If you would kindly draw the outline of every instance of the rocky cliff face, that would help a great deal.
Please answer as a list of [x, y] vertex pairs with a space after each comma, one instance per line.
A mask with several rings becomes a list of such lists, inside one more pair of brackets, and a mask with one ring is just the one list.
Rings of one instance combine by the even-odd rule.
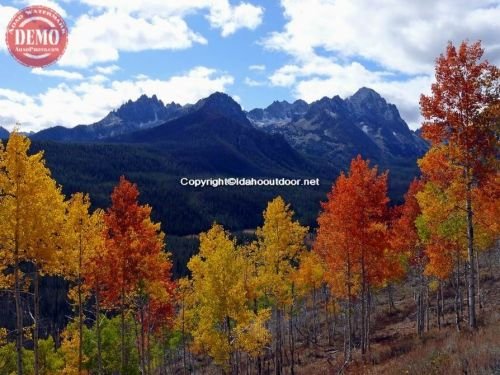
[[[320, 158], [339, 166], [343, 165], [358, 154], [371, 159], [380, 164], [390, 164], [391, 160], [406, 158], [415, 159], [425, 152], [427, 145], [415, 132], [411, 131], [400, 115], [395, 105], [389, 103], [376, 92], [368, 88], [362, 88], [345, 100], [337, 96], [330, 98], [325, 97], [308, 105], [301, 103], [297, 105], [284, 102], [276, 102], [264, 110], [253, 110], [248, 113], [248, 117], [253, 124], [270, 132], [281, 134], [288, 140], [291, 145], [300, 151], [314, 158]], [[281, 110], [277, 111], [278, 106]]]

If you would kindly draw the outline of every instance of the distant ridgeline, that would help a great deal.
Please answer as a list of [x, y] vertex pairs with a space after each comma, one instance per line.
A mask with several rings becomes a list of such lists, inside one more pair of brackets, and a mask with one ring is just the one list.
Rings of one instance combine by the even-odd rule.
[[[427, 149], [426, 143], [414, 132], [409, 129], [394, 105], [388, 103], [372, 89], [362, 88], [351, 97], [344, 100], [339, 97], [325, 98], [310, 104], [300, 100], [293, 103], [275, 102], [265, 109], [255, 109], [246, 113], [228, 94], [216, 93], [192, 105], [165, 104], [155, 96], [151, 98], [144, 96], [135, 101], [129, 101], [95, 124], [67, 128], [60, 126], [47, 129], [31, 135], [34, 150], [43, 149], [49, 167], [66, 194], [78, 191], [89, 192], [94, 204], [101, 207], [108, 206], [109, 194], [121, 174], [139, 184], [142, 201], [153, 205], [155, 219], [160, 220], [168, 234], [181, 235], [194, 234], [209, 228], [215, 220], [233, 231], [256, 227], [267, 202], [277, 195], [281, 195], [291, 203], [303, 223], [314, 227], [319, 207], [319, 202], [326, 199], [326, 193], [341, 170], [347, 169], [350, 160], [358, 154], [368, 158], [382, 169], [390, 169], [389, 184], [391, 198], [400, 202], [410, 182], [418, 172], [416, 161]], [[251, 177], [321, 178], [321, 187], [226, 187], [197, 189], [180, 186], [180, 177]], [[0, 138], [8, 136], [0, 128]]]
[[5, 139], [9, 137], [9, 132], [7, 130], [0, 126], [0, 139]]

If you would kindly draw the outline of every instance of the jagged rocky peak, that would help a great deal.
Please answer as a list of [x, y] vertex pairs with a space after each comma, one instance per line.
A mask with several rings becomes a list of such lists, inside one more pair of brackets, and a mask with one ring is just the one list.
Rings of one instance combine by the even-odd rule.
[[242, 111], [241, 107], [232, 97], [225, 93], [221, 92], [215, 92], [207, 97], [200, 100], [195, 105], [200, 108], [202, 107], [207, 108], [237, 110]]
[[230, 96], [224, 93], [220, 92], [215, 92], [206, 98], [199, 100], [194, 106], [194, 110], [202, 110], [206, 112], [210, 112], [211, 114], [220, 115], [241, 122], [247, 123], [247, 119], [240, 105]]
[[395, 105], [389, 103], [379, 94], [375, 90], [364, 87], [360, 89], [353, 95], [346, 100], [354, 111], [359, 115], [374, 115], [381, 116], [388, 121], [400, 120], [400, 115]]
[[[366, 88], [359, 89], [353, 96], [343, 99], [338, 95], [331, 97], [324, 97], [307, 105], [307, 112], [284, 121], [276, 118], [266, 118], [266, 108], [262, 113], [262, 118], [257, 120], [249, 113], [249, 117], [255, 125], [275, 133], [281, 134], [295, 147], [306, 154], [316, 157], [327, 155], [333, 160], [338, 157], [345, 157], [347, 161], [358, 153], [363, 151], [365, 156], [380, 161], [388, 157], [412, 157], [420, 155], [427, 147], [412, 133], [394, 105], [387, 102], [382, 96], [372, 89]], [[284, 103], [274, 102], [274, 106]]]
[[340, 98], [341, 97], [337, 95], [331, 98], [324, 97], [319, 100], [314, 102], [310, 104], [309, 108], [308, 115], [315, 114], [322, 111], [336, 111], [345, 108], [345, 104], [344, 100]]
[[366, 87], [362, 87], [355, 92], [350, 98], [353, 100], [358, 100], [363, 101], [367, 100], [372, 101], [377, 101], [381, 100], [385, 102], [385, 99], [377, 92], [373, 89]]
[[170, 110], [162, 101], [158, 99], [156, 95], [149, 97], [147, 95], [143, 95], [134, 101], [130, 100], [124, 104], [118, 109], [115, 112], [118, 117], [125, 121], [144, 122], [156, 121], [167, 117]]
[[309, 105], [303, 100], [297, 100], [292, 103], [285, 101], [275, 101], [269, 106], [265, 110], [268, 117], [280, 119], [291, 118], [292, 116], [305, 113], [308, 109]]
[[264, 109], [258, 108], [254, 108], [256, 109], [253, 109], [247, 113], [248, 118], [252, 121], [259, 121], [263, 120], [264, 116]]
[[309, 104], [303, 100], [299, 99], [290, 104], [287, 100], [279, 101], [275, 101], [267, 107], [263, 109], [259, 108], [256, 108], [248, 112], [248, 117], [256, 126], [265, 126], [270, 123], [278, 121], [278, 122], [283, 123], [291, 120], [295, 117], [303, 115], [309, 108]]
[[35, 140], [45, 140], [68, 141], [85, 142], [99, 140], [132, 132], [138, 130], [157, 126], [183, 114], [183, 107], [175, 103], [165, 105], [156, 95], [149, 97], [146, 95], [141, 95], [137, 100], [129, 100], [123, 104], [117, 109], [110, 112], [104, 118], [93, 124], [87, 125], [80, 125], [73, 128], [56, 127], [43, 130], [31, 136]]
[[309, 106], [309, 104], [305, 101], [301, 99], [299, 99], [292, 103], [292, 105], [293, 111], [296, 113], [304, 113], [308, 110]]
[[265, 110], [270, 117], [279, 119], [289, 117], [290, 107], [291, 109], [291, 104], [286, 101], [275, 101], [270, 105]]
[[151, 97], [150, 97], [145, 94], [143, 94], [137, 99], [135, 101], [130, 99], [120, 107], [117, 111], [133, 107], [148, 106], [164, 106], [164, 103], [160, 100], [158, 98], [155, 94]]

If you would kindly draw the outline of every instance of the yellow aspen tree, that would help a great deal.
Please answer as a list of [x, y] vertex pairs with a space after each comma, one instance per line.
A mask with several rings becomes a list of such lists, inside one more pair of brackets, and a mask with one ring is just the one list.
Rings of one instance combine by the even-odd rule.
[[51, 177], [49, 169], [45, 165], [42, 152], [29, 155], [30, 140], [14, 131], [10, 136], [3, 154], [0, 172], [0, 190], [2, 197], [0, 201], [0, 215], [3, 219], [0, 223], [0, 242], [4, 245], [3, 251], [13, 274], [13, 287], [16, 311], [16, 334], [17, 374], [24, 374], [22, 361], [23, 333], [24, 328], [22, 300], [21, 296], [23, 275], [20, 266], [21, 262], [27, 261], [33, 263], [35, 270], [34, 283], [35, 311], [34, 324], [35, 374], [38, 373], [38, 355], [37, 347], [38, 325], [38, 279], [40, 274], [52, 272], [59, 235], [58, 231], [61, 227], [60, 222], [64, 212], [64, 200], [59, 188]]
[[268, 317], [267, 309], [255, 314], [252, 308], [246, 290], [244, 269], [245, 263], [242, 253], [238, 251], [235, 241], [220, 225], [215, 224], [209, 231], [200, 235], [200, 252], [189, 260], [188, 267], [192, 275], [192, 291], [190, 297], [185, 302], [187, 306], [185, 313], [190, 319], [189, 325], [193, 339], [193, 351], [207, 354], [226, 371], [233, 371], [238, 365], [235, 361], [235, 354], [239, 351], [243, 351], [255, 356], [269, 340], [269, 335], [264, 325]]
[[[263, 279], [265, 293], [275, 309], [274, 346], [275, 354], [275, 374], [281, 374], [283, 365], [283, 334], [283, 312], [293, 304], [294, 287], [291, 276], [294, 271], [299, 258], [305, 247], [304, 242], [308, 229], [293, 219], [294, 213], [282, 197], [278, 197], [269, 203], [263, 215], [264, 219], [264, 225], [256, 230], [257, 241], [262, 258], [262, 268], [261, 275]], [[294, 362], [293, 355], [293, 344], [292, 347], [292, 367]]]
[[33, 241], [27, 248], [27, 260], [33, 264], [34, 268], [32, 285], [33, 289], [34, 321], [33, 335], [34, 355], [34, 369], [35, 375], [39, 375], [40, 364], [38, 343], [39, 339], [40, 321], [40, 280], [42, 276], [60, 274], [60, 269], [58, 266], [59, 254], [61, 253], [64, 234], [62, 230], [64, 221], [65, 206], [64, 197], [61, 192], [61, 188], [56, 183], [53, 179], [48, 176], [40, 182], [40, 189], [39, 194], [33, 195], [34, 200], [33, 205], [37, 207], [41, 219], [37, 224], [35, 228]]
[[[312, 341], [316, 343], [318, 332], [318, 308], [318, 292], [324, 283], [325, 277], [325, 268], [322, 260], [317, 253], [311, 251], [306, 251], [301, 254], [299, 267], [293, 276], [293, 279], [296, 285], [298, 295], [306, 299], [306, 306], [309, 305], [309, 308], [312, 312], [312, 320], [308, 321], [309, 328], [312, 327]], [[308, 338], [309, 336], [309, 330], [308, 328]]]
[[193, 308], [187, 312], [187, 306], [192, 306], [193, 285], [190, 279], [185, 276], [177, 281], [177, 300], [178, 312], [175, 321], [175, 328], [182, 333], [182, 358], [183, 370], [186, 374], [188, 372], [187, 361], [187, 342], [188, 334], [191, 330], [189, 323], [195, 320], [189, 317], [189, 312], [194, 312]]
[[[0, 290], [6, 290], [10, 289], [13, 284], [12, 276], [7, 274], [6, 270], [9, 265], [12, 264], [12, 253], [6, 250], [10, 247], [6, 242], [8, 236], [5, 235], [3, 231], [7, 230], [4, 225], [0, 225]], [[1, 210], [2, 206], [2, 200], [6, 198], [7, 194], [2, 190], [6, 183], [7, 183], [5, 171], [5, 149], [3, 144], [0, 140], [0, 222], [3, 222], [7, 220], [5, 213]]]
[[[83, 269], [96, 253], [102, 251], [103, 245], [103, 217], [104, 213], [101, 209], [90, 214], [90, 208], [91, 204], [89, 196], [81, 193], [77, 193], [72, 196], [68, 203], [64, 227], [65, 238], [64, 249], [64, 255], [61, 257], [63, 273], [66, 278], [72, 281], [76, 284], [74, 288], [70, 290], [70, 299], [76, 303], [78, 316], [78, 336], [76, 334], [78, 346], [78, 359], [77, 364], [78, 374], [82, 374], [83, 352], [83, 323], [84, 319], [83, 304], [90, 294], [85, 289], [83, 283]], [[98, 319], [98, 313], [95, 318]]]
[[74, 326], [74, 324], [69, 324], [61, 335], [62, 341], [59, 350], [64, 360], [64, 367], [61, 372], [62, 375], [78, 375], [82, 373], [81, 369], [79, 367], [80, 357], [80, 353], [79, 348], [81, 339], [79, 328]]
[[[461, 167], [452, 164], [449, 160], [450, 147], [433, 146], [423, 158], [419, 160], [419, 165], [425, 178], [425, 182], [421, 190], [415, 195], [420, 209], [420, 214], [416, 220], [416, 225], [421, 242], [424, 247], [424, 253], [428, 260], [425, 266], [425, 274], [443, 280], [451, 277], [455, 290], [455, 322], [457, 330], [460, 330], [460, 324], [462, 320], [462, 292], [461, 271], [467, 263], [467, 223], [466, 212], [460, 203], [465, 200], [466, 192], [463, 181], [464, 175]], [[468, 271], [467, 266], [464, 271]]]

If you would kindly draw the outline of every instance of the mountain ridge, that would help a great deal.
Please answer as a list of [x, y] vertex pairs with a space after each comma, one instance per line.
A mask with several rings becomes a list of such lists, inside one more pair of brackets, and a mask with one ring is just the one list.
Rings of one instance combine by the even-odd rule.
[[[359, 153], [379, 163], [390, 164], [388, 159], [401, 158], [417, 158], [425, 152], [427, 145], [416, 133], [412, 131], [401, 117], [397, 108], [394, 104], [389, 103], [375, 91], [369, 88], [363, 87], [350, 97], [343, 99], [337, 95], [330, 98], [324, 97], [307, 105], [305, 112], [284, 116], [276, 117], [276, 111], [272, 111], [270, 106], [264, 109], [255, 109], [248, 112], [248, 116], [255, 126], [260, 127], [272, 133], [282, 134], [292, 146], [310, 157], [316, 158], [320, 157], [335, 160], [340, 156], [342, 160], [338, 163], [332, 162], [333, 164], [344, 165]], [[287, 102], [274, 102], [273, 105], [279, 104], [284, 108], [290, 109], [293, 105]]]
[[[207, 112], [222, 113], [243, 123], [246, 116], [252, 125], [271, 133], [280, 133], [291, 143], [299, 143], [296, 138], [301, 122], [314, 120], [322, 110], [330, 111], [330, 115], [341, 107], [352, 113], [344, 120], [352, 122], [384, 151], [385, 144], [376, 138], [384, 137], [388, 138], [393, 147], [399, 143], [422, 150], [427, 146], [417, 132], [412, 132], [400, 116], [396, 106], [387, 102], [374, 90], [363, 87], [350, 97], [342, 99], [338, 95], [331, 98], [325, 97], [310, 103], [300, 99], [290, 103], [286, 101], [275, 101], [265, 108], [255, 108], [247, 112], [227, 94], [216, 92], [194, 104], [181, 105], [174, 102], [165, 105], [155, 94], [151, 97], [142, 94], [136, 101], [129, 100], [97, 122], [89, 125], [79, 125], [73, 128], [58, 126], [46, 129], [30, 135], [33, 140], [47, 140], [67, 142], [88, 142], [99, 141], [159, 126], [169, 121], [189, 114], [204, 107]], [[313, 133], [306, 135], [310, 140], [318, 138]], [[334, 122], [323, 115], [322, 122]], [[370, 120], [371, 128], [364, 124], [364, 120]], [[378, 116], [377, 125], [372, 121]], [[398, 133], [401, 139], [394, 139]]]
[[191, 106], [187, 114], [155, 127], [126, 134], [121, 136], [108, 139], [111, 143], [146, 144], [173, 155], [183, 164], [191, 166], [195, 165], [200, 172], [221, 173], [230, 174], [235, 176], [252, 175], [269, 176], [275, 174], [268, 171], [296, 172], [311, 168], [306, 160], [287, 143], [283, 136], [276, 134], [270, 134], [252, 126], [238, 103], [226, 94], [217, 92]]
[[364, 87], [344, 100], [340, 96], [324, 97], [311, 103], [300, 100], [290, 103], [286, 101], [274, 101], [268, 107], [245, 112], [233, 98], [225, 93], [217, 92], [192, 104], [180, 105], [175, 103], [165, 104], [155, 96], [149, 97], [143, 95], [134, 101], [130, 100], [95, 124], [71, 129], [59, 127], [46, 130], [31, 136], [33, 140], [79, 143], [122, 143], [139, 144], [152, 147], [191, 171], [195, 170], [201, 173], [243, 175], [276, 175], [279, 170], [283, 174], [317, 174], [331, 179], [341, 170], [347, 169], [351, 159], [359, 154], [381, 168], [390, 170], [396, 182], [394, 190], [402, 193], [407, 187], [407, 183], [419, 173], [416, 161], [426, 150], [428, 146], [402, 119], [396, 106], [388, 102], [374, 90]]
[[[302, 101], [291, 103], [275, 101], [268, 110], [262, 109], [262, 121], [278, 117], [280, 121], [261, 126], [251, 122], [256, 120], [227, 94], [217, 92], [193, 104], [181, 106], [170, 103], [172, 117], [152, 127], [142, 128], [137, 123], [142, 120], [150, 125], [164, 115], [162, 107], [167, 106], [156, 98], [145, 98], [124, 103], [125, 109], [112, 111], [101, 125], [109, 124], [112, 130], [115, 118], [134, 120], [136, 125], [117, 135], [88, 141], [33, 140], [33, 151], [44, 149], [48, 165], [67, 195], [80, 191], [88, 191], [97, 207], [106, 207], [111, 189], [122, 174], [139, 184], [144, 200], [156, 207], [156, 219], [164, 223], [166, 232], [178, 235], [185, 235], [207, 230], [215, 219], [232, 230], [241, 230], [258, 225], [264, 205], [277, 195], [281, 195], [302, 213], [300, 218], [306, 225], [314, 226], [321, 201], [340, 171], [348, 168], [351, 157], [360, 154], [382, 170], [390, 169], [389, 194], [395, 202], [400, 202], [410, 182], [419, 173], [416, 162], [421, 148], [395, 108], [374, 92], [362, 90], [355, 98], [326, 97], [309, 104]], [[320, 179], [320, 186], [270, 187], [236, 187], [232, 186], [200, 188], [182, 186], [179, 181], [184, 177], [193, 178], [247, 177], [261, 178]], [[392, 131], [401, 133], [399, 138], [392, 135]]]
[[154, 95], [150, 97], [142, 95], [135, 101], [129, 100], [117, 109], [112, 111], [98, 122], [88, 125], [78, 125], [72, 128], [68, 128], [63, 126], [56, 126], [42, 130], [30, 136], [32, 140], [45, 141], [76, 142], [93, 142], [143, 129], [154, 127], [183, 114], [183, 106], [173, 102], [166, 105]]

